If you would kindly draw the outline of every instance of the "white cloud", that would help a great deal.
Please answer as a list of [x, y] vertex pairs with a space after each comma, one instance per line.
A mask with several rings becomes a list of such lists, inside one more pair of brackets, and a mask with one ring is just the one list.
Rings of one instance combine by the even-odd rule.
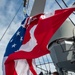
[[0, 7], [3, 8], [1, 7], [5, 6], [6, 2], [6, 0], [0, 0]]
[[[2, 63], [4, 52], [5, 54], [6, 47], [9, 41], [13, 35], [20, 26], [20, 22], [17, 24], [16, 24], [13, 22], [11, 26], [3, 38], [0, 42], [0, 68], [1, 66], [0, 71], [1, 75], [2, 73]], [[5, 29], [5, 28], [4, 27], [4, 29]]]
[[29, 2], [27, 11], [28, 15], [30, 15], [34, 2], [34, 0], [30, 0]]
[[15, 8], [15, 5], [13, 1], [11, 1], [7, 9], [8, 12], [7, 12], [10, 16], [8, 17], [12, 16], [13, 17], [15, 13], [16, 12], [14, 8]]
[[[60, 9], [60, 8], [56, 2], [52, 0], [46, 0], [46, 4], [44, 12], [52, 12], [56, 10], [56, 9]], [[58, 2], [59, 2], [59, 1], [58, 0]]]
[[[20, 15], [19, 14], [16, 14], [17, 11], [17, 12], [21, 4], [22, 4], [22, 1], [14, 0], [13, 2], [12, 0], [9, 1], [9, 0], [3, 0], [3, 1], [1, 1], [0, 3], [3, 3], [0, 5], [0, 25], [5, 26], [9, 25], [15, 15], [16, 16], [14, 20], [14, 22], [15, 20], [19, 20], [20, 19], [20, 20], [24, 18], [22, 16], [24, 15], [22, 14], [22, 10], [21, 11], [19, 10], [19, 12], [18, 13], [20, 13]], [[19, 16], [22, 17], [21, 19], [19, 18], [19, 19], [16, 19], [16, 17], [18, 18], [17, 16]], [[21, 7], [20, 9], [22, 9]], [[19, 3], [17, 4], [17, 3]]]

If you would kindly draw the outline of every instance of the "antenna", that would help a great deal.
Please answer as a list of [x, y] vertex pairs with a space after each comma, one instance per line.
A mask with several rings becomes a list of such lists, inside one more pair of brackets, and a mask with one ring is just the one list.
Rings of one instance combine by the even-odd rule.
[[26, 15], [29, 4], [29, 0], [22, 0], [24, 1], [23, 6], [24, 8], [23, 9], [24, 15]]
[[24, 0], [24, 2], [23, 6], [26, 7], [27, 6], [28, 7], [27, 3], [28, 4], [29, 4], [29, 0]]

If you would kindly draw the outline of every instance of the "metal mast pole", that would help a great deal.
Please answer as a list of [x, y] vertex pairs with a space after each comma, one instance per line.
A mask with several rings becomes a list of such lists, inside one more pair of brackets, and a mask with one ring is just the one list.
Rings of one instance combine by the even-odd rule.
[[40, 13], [43, 13], [44, 12], [45, 4], [46, 0], [35, 0], [34, 3], [31, 13], [30, 17], [31, 16], [32, 16], [36, 15]]

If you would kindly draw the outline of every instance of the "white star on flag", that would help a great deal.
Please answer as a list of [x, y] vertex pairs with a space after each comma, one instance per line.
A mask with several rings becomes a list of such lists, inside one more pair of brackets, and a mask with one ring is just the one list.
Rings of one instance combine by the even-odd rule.
[[10, 40], [10, 42], [14, 41], [12, 40], [14, 39]]
[[20, 33], [18, 30], [17, 35], [17, 36], [21, 34]]
[[21, 37], [20, 40], [21, 42], [23, 39], [23, 37]]
[[16, 44], [14, 44], [13, 43], [12, 48], [16, 46]]

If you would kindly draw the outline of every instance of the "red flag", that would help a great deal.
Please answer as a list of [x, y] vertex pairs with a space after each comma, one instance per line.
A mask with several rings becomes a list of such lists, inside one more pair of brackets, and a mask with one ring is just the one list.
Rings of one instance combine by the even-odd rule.
[[[75, 8], [67, 8], [67, 9], [56, 10], [55, 13], [53, 16], [43, 19], [41, 17], [38, 23], [38, 25], [35, 32], [35, 36], [39, 42], [40, 41], [39, 43], [41, 42], [41, 47], [42, 47], [42, 50], [46, 50], [47, 49], [47, 45], [50, 40], [54, 34], [59, 28], [62, 24], [74, 10], [75, 11]], [[40, 40], [40, 37], [41, 37], [41, 40]], [[39, 37], [38, 37], [39, 36]], [[42, 42], [41, 41], [42, 41]]]
[[[6, 63], [10, 61], [10, 60], [23, 59], [28, 59], [28, 62], [29, 63], [31, 64], [31, 62], [29, 62], [30, 60], [29, 59], [32, 59], [37, 58], [44, 55], [48, 53], [50, 53], [47, 47], [48, 43], [54, 34], [59, 28], [66, 19], [67, 17], [68, 19], [68, 17], [75, 9], [75, 8], [68, 8], [66, 9], [56, 10], [54, 15], [50, 16], [46, 18], [42, 18], [41, 16], [46, 16], [42, 14], [37, 15], [33, 17], [29, 20], [28, 25], [25, 36], [23, 42], [23, 43], [19, 50], [16, 52], [10, 55], [9, 58], [8, 58]], [[34, 72], [33, 67], [32, 69], [32, 65], [28, 65], [31, 67], [31, 71]]]
[[[39, 57], [50, 52], [48, 51], [47, 47], [48, 43], [54, 34], [57, 30], [68, 17], [75, 9], [75, 8], [70, 8], [66, 9], [56, 10], [54, 15], [44, 19], [43, 20], [40, 16], [42, 15], [39, 15], [32, 17], [32, 20], [29, 26], [26, 31], [25, 37], [23, 43], [24, 46], [31, 38], [30, 36], [30, 32], [28, 32], [32, 29], [30, 28], [35, 28], [34, 33], [33, 31], [34, 35], [34, 36], [37, 42], [37, 45], [33, 46], [35, 47], [31, 49], [33, 50], [31, 50], [28, 52], [26, 52], [24, 48], [24, 50], [19, 49], [21, 50], [17, 52], [10, 55], [12, 56], [9, 57], [13, 57], [15, 58], [10, 58], [11, 60], [16, 58], [14, 57], [20, 58], [18, 57], [22, 58], [31, 59]], [[29, 45], [27, 48], [30, 47]]]

